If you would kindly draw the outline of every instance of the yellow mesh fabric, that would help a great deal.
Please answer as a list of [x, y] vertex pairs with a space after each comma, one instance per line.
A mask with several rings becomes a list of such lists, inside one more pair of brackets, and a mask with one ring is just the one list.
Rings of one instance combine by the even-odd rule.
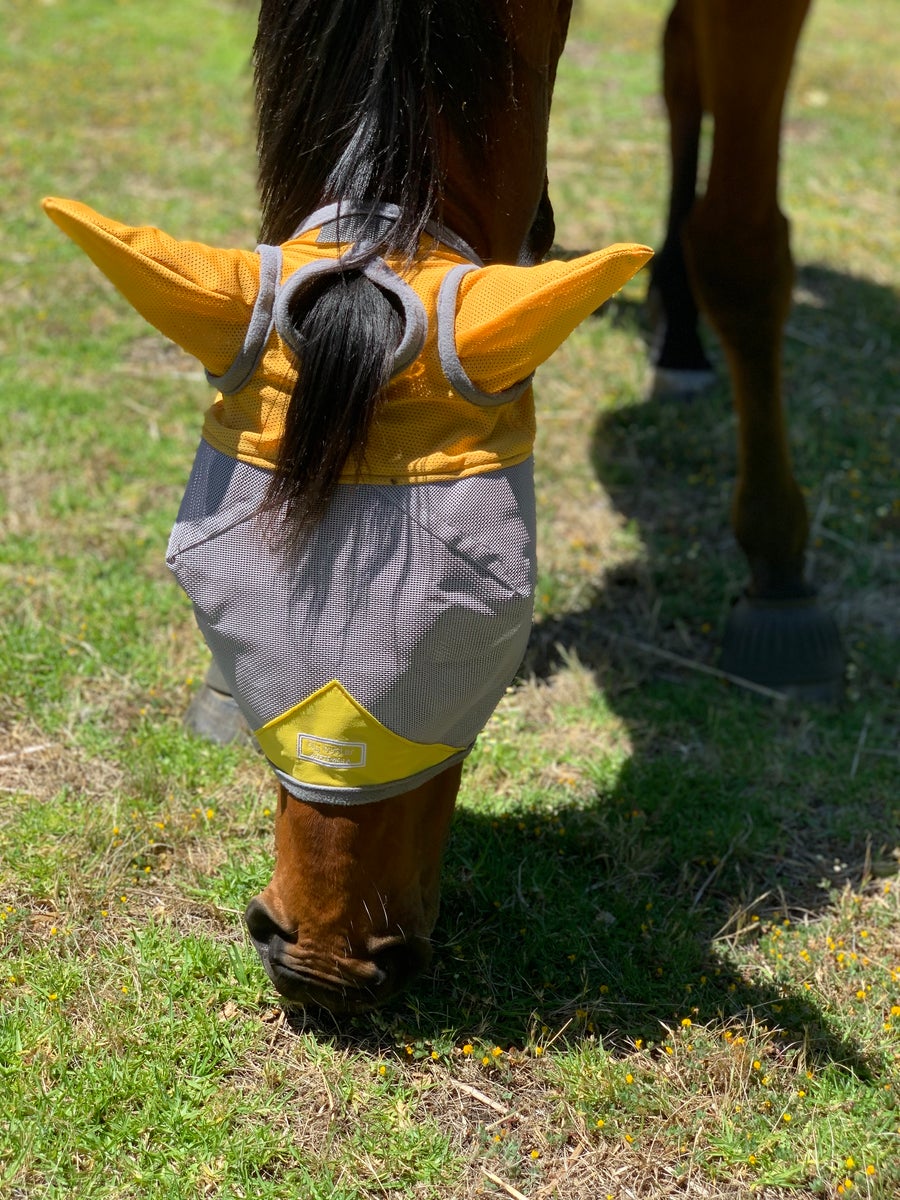
[[[518, 400], [495, 407], [477, 407], [453, 390], [443, 372], [437, 350], [437, 297], [447, 272], [467, 260], [425, 238], [422, 256], [411, 269], [399, 262], [389, 262], [421, 298], [430, 323], [426, 343], [418, 359], [390, 384], [361, 459], [349, 461], [343, 477], [371, 483], [403, 483], [456, 478], [523, 461], [530, 453], [534, 436], [533, 396], [529, 388]], [[71, 200], [45, 200], [44, 210], [88, 255], [145, 318], [197, 358], [214, 375], [223, 375], [241, 348], [259, 288], [260, 267], [257, 253], [223, 249], [177, 240], [152, 227], [128, 227]], [[456, 340], [460, 363], [471, 381], [485, 392], [498, 392], [529, 376], [584, 318], [624, 284], [652, 255], [647, 247], [622, 244], [566, 263], [553, 262], [527, 268], [493, 265], [469, 272], [462, 280], [457, 303]], [[296, 375], [295, 358], [275, 331], [248, 386], [229, 396], [218, 394], [206, 416], [202, 436], [218, 450], [254, 465], [273, 468]], [[317, 229], [283, 245], [282, 283], [307, 262], [338, 255], [344, 247], [316, 245]]]
[[213, 249], [200, 243], [177, 240], [154, 227], [131, 227], [96, 213], [86, 205], [70, 200], [45, 199], [44, 211], [82, 249], [144, 318], [197, 358], [212, 374], [223, 374], [241, 347], [259, 286], [259, 257], [253, 252]]
[[456, 325], [458, 353], [470, 377], [485, 391], [496, 392], [511, 386], [545, 362], [581, 321], [597, 309], [601, 303], [620, 289], [652, 255], [648, 248], [631, 244], [617, 244], [568, 262], [553, 261], [531, 267], [493, 266], [465, 275], [460, 288]]

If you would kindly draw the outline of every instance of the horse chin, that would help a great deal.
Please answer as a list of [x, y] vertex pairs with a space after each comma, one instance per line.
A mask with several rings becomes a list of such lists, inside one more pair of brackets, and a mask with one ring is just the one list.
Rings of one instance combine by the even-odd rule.
[[323, 1009], [338, 1015], [351, 1015], [365, 1012], [382, 1005], [404, 989], [430, 962], [432, 954], [430, 942], [426, 938], [370, 937], [361, 954], [342, 957], [326, 954], [272, 931], [270, 918], [258, 901], [253, 901], [247, 910], [246, 921], [251, 938], [268, 976], [278, 992], [289, 1005]]

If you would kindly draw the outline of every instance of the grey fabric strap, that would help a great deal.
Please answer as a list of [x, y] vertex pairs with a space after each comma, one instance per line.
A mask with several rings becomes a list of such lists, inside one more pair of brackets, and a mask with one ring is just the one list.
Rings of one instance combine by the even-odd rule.
[[[316, 241], [328, 244], [349, 242], [365, 229], [369, 219], [370, 234], [381, 231], [371, 223], [371, 218], [381, 218], [386, 222], [396, 221], [401, 214], [398, 205], [387, 203], [369, 206], [334, 203], [317, 210], [301, 223], [292, 235], [292, 239], [317, 228], [323, 229]], [[424, 230], [439, 243], [454, 251], [478, 266], [484, 266], [483, 261], [467, 242], [447, 228], [429, 220]], [[373, 240], [370, 235], [366, 241]]]
[[237, 356], [225, 373], [219, 376], [206, 372], [208, 382], [223, 394], [232, 394], [244, 387], [255, 371], [264, 350], [273, 326], [273, 309], [282, 269], [282, 252], [280, 247], [261, 245], [257, 249], [260, 259], [260, 287], [242, 347]]
[[[422, 350], [427, 332], [427, 316], [422, 302], [414, 290], [381, 259], [374, 259], [362, 268], [364, 274], [381, 289], [395, 295], [402, 306], [405, 318], [403, 336], [394, 356], [393, 374], [398, 374], [414, 361]], [[299, 355], [303, 351], [288, 308], [295, 295], [319, 277], [331, 274], [339, 274], [348, 268], [344, 256], [337, 259], [318, 260], [304, 265], [292, 274], [278, 290], [274, 305], [274, 325], [281, 337]]]
[[483, 407], [495, 407], [515, 401], [526, 391], [533, 381], [534, 373], [503, 391], [492, 393], [483, 392], [471, 380], [463, 368], [458, 355], [455, 332], [456, 306], [459, 289], [464, 275], [478, 268], [469, 264], [460, 264], [449, 271], [442, 281], [437, 300], [437, 340], [440, 363], [446, 377], [456, 391], [471, 403]]
[[[242, 347], [228, 369], [218, 377], [207, 371], [208, 382], [223, 394], [234, 394], [246, 385], [258, 366], [273, 327], [297, 354], [301, 349], [287, 308], [296, 293], [321, 275], [353, 269], [355, 255], [362, 255], [381, 230], [373, 221], [392, 222], [401, 215], [397, 205], [384, 204], [368, 207], [331, 204], [312, 213], [292, 235], [293, 239], [315, 228], [322, 228], [318, 241], [327, 244], [344, 243], [367, 231], [367, 238], [339, 258], [305, 264], [280, 285], [283, 259], [281, 246], [260, 245], [260, 287]], [[484, 263], [463, 239], [431, 221], [425, 231], [438, 242], [470, 261], [452, 269], [441, 287], [438, 304], [438, 340], [441, 363], [447, 378], [458, 392], [473, 403], [489, 407], [517, 399], [529, 385], [531, 378], [495, 396], [479, 391], [464, 372], [456, 351], [454, 327], [456, 297], [462, 274]], [[395, 353], [393, 375], [399, 374], [417, 358], [425, 342], [428, 322], [423, 304], [413, 289], [379, 257], [362, 266], [363, 273], [382, 289], [398, 297], [405, 317], [403, 338]]]

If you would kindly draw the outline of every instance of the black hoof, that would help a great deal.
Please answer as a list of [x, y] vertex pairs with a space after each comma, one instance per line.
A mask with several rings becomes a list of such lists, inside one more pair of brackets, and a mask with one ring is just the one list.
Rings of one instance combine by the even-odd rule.
[[241, 743], [248, 745], [257, 745], [248, 726], [216, 665], [212, 663], [199, 690], [191, 701], [183, 719], [186, 727], [194, 733], [206, 740], [221, 744]]
[[733, 607], [727, 622], [723, 641], [722, 668], [728, 673], [809, 701], [824, 703], [839, 703], [843, 696], [844, 656], [837, 626], [832, 616], [821, 608], [814, 597], [779, 600], [760, 599], [744, 595]]

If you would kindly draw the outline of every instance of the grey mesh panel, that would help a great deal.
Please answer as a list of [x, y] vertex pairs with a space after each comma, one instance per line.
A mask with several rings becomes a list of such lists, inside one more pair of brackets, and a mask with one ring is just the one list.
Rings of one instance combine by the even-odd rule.
[[[275, 550], [257, 511], [271, 473], [225, 456], [202, 442], [170, 545], [169, 564], [194, 604], [201, 628], [251, 727], [259, 729], [335, 678], [381, 723], [409, 740], [468, 748], [489, 717], [522, 660], [530, 629], [535, 572], [532, 461], [451, 482], [405, 486], [341, 485], [327, 513], [292, 560]], [[354, 790], [357, 803], [389, 793], [378, 787]], [[394, 791], [406, 790], [416, 782], [402, 779]]]

